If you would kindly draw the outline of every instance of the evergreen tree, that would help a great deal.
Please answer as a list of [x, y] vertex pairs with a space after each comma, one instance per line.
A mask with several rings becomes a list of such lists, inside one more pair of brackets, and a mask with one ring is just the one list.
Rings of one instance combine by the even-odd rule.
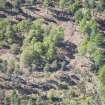
[[49, 5], [51, 2], [51, 0], [44, 0], [43, 3], [46, 8], [46, 12], [48, 15], [48, 9]]
[[95, 50], [92, 54], [92, 56], [93, 60], [97, 63], [96, 64], [100, 66], [101, 65], [102, 65], [105, 59], [104, 52], [99, 49]]
[[34, 56], [32, 51], [32, 47], [28, 46], [24, 49], [23, 48], [23, 52], [21, 54], [20, 60], [21, 64], [24, 64], [28, 66], [32, 64], [33, 60], [33, 56]]
[[32, 98], [30, 97], [29, 96], [28, 104], [26, 105], [35, 105], [33, 102]]
[[68, 7], [71, 12], [74, 13], [80, 9], [79, 6], [80, 8], [80, 2], [81, 1], [77, 0], [74, 2], [74, 1], [71, 3], [70, 3], [69, 7]]
[[77, 24], [78, 23], [82, 20], [83, 16], [82, 12], [83, 11], [80, 10], [76, 11], [76, 12], [74, 16], [75, 16], [75, 20]]
[[100, 66], [98, 74], [98, 76], [102, 83], [105, 85], [105, 65], [101, 65], [103, 66]]
[[20, 101], [18, 96], [15, 89], [14, 91], [13, 89], [12, 98], [12, 104], [15, 105], [20, 105]]
[[79, 50], [80, 55], [85, 55], [87, 51], [88, 39], [89, 38], [84, 38], [82, 42], [81, 43]]
[[21, 0], [14, 0], [13, 3], [14, 8], [16, 8], [18, 10], [20, 8], [21, 4]]
[[66, 2], [66, 0], [59, 0], [59, 7], [62, 9], [64, 9]]
[[2, 105], [9, 105], [9, 98], [5, 96], [3, 102], [4, 104]]
[[0, 8], [5, 8], [5, 5], [6, 1], [4, 0], [0, 0]]
[[104, 11], [105, 9], [105, 0], [100, 0], [98, 5], [98, 9], [102, 11]]
[[96, 44], [97, 46], [101, 46], [104, 42], [105, 37], [100, 33], [97, 33], [95, 39]]

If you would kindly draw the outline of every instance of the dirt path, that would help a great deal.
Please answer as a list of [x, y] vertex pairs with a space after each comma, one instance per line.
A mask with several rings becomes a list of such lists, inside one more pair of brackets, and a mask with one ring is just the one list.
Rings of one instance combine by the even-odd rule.
[[[60, 22], [60, 24], [64, 29], [64, 41], [67, 42], [73, 43], [75, 46], [76, 44], [77, 50], [78, 53], [79, 46], [81, 42], [82, 38], [82, 34], [76, 30], [76, 26], [75, 25], [72, 21], [67, 21], [69, 22]], [[75, 69], [79, 69], [81, 66], [80, 62], [78, 58], [76, 56], [77, 53], [73, 55], [75, 56], [74, 59], [70, 59], [70, 64], [73, 70]]]

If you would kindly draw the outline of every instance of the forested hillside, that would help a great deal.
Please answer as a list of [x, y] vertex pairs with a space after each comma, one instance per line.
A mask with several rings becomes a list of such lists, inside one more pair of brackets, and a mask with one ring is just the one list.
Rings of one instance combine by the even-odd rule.
[[105, 105], [105, 42], [105, 0], [0, 0], [0, 105]]

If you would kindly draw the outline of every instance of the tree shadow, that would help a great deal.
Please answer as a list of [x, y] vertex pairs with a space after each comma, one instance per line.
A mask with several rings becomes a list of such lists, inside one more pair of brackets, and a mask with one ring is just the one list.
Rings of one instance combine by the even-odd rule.
[[75, 75], [71, 75], [71, 79], [72, 78], [79, 81], [81, 79]]
[[97, 21], [99, 25], [99, 29], [102, 29], [100, 30], [105, 31], [105, 20], [99, 20], [101, 19], [97, 20]]
[[[55, 20], [50, 16], [44, 16], [46, 17], [42, 16], [43, 20], [44, 18], [44, 23], [47, 24], [50, 22], [57, 24], [56, 20]], [[29, 6], [31, 7], [28, 7], [26, 8], [32, 12], [36, 12], [34, 11], [40, 12], [41, 10], [35, 7]], [[39, 15], [38, 13], [37, 15]]]
[[[4, 89], [9, 90], [17, 89], [19, 93], [19, 94], [23, 95], [38, 94], [42, 91], [45, 92], [47, 92], [52, 89], [56, 90], [60, 89], [58, 90], [62, 90], [66, 89], [65, 90], [69, 88], [68, 86], [70, 85], [71, 86], [75, 86], [80, 79], [75, 75], [68, 76], [70, 75], [66, 74], [65, 74], [59, 77], [55, 77], [57, 78], [54, 80], [48, 80], [44, 82], [40, 83], [36, 83], [35, 81], [30, 83], [31, 82], [27, 82], [20, 77], [18, 77], [14, 79], [9, 82], [8, 81], [8, 86], [6, 83], [5, 86], [0, 85], [0, 89]], [[18, 85], [17, 83], [15, 84], [13, 83], [17, 82], [18, 80]], [[53, 99], [57, 100], [58, 100], [58, 98], [56, 99], [56, 97]], [[63, 83], [65, 82], [66, 84]]]
[[[75, 59], [75, 53], [79, 52], [77, 51], [77, 47], [74, 43], [68, 42], [62, 42], [57, 45], [56, 58], [54, 59], [50, 62], [49, 61], [49, 66], [46, 70], [46, 71], [54, 73], [52, 72], [55, 72], [61, 70], [65, 71], [70, 70], [71, 65], [70, 67], [70, 61], [71, 59]], [[45, 68], [44, 70], [44, 65], [42, 68], [40, 65], [43, 64], [43, 61], [40, 61], [39, 65], [36, 66], [32, 71], [43, 72], [44, 72]]]
[[44, 17], [42, 18], [46, 21], [44, 22], [48, 24], [50, 22], [57, 24], [57, 22], [53, 19], [48, 17]]
[[72, 44], [68, 45], [67, 45], [65, 49], [66, 49], [67, 53], [66, 56], [70, 58], [70, 59], [74, 59], [75, 58], [74, 54], [77, 53], [76, 45]]
[[81, 80], [75, 75], [70, 76], [66, 74], [62, 76], [58, 79], [62, 82], [64, 82], [71, 86], [73, 86], [77, 85], [77, 81]]
[[0, 11], [0, 18], [6, 18], [7, 17], [5, 13]]
[[20, 14], [19, 13], [15, 11], [12, 11], [12, 7], [11, 9], [6, 10], [8, 9], [4, 9], [0, 10], [1, 11], [2, 11], [6, 14], [13, 16]]
[[[66, 74], [60, 77], [55, 80], [47, 80], [46, 82], [38, 83], [40, 84], [35, 83], [31, 83], [29, 86], [29, 83], [25, 85], [23, 83], [22, 85], [18, 87], [17, 90], [18, 90], [20, 94], [27, 95], [35, 93], [40, 93], [38, 92], [42, 91], [46, 92], [52, 89], [57, 90], [58, 89], [63, 90], [61, 89], [65, 90], [63, 89], [68, 89], [68, 86], [74, 86], [78, 84], [76, 83], [80, 80], [77, 76], [71, 75], [73, 76], [69, 76], [68, 74]], [[66, 84], [64, 84], [65, 81]], [[24, 85], [24, 87], [22, 86], [23, 85]]]
[[61, 12], [61, 10], [57, 10], [53, 8], [51, 9], [52, 8], [48, 9], [52, 12], [53, 18], [54, 16], [57, 20], [62, 21], [71, 21], [69, 20], [73, 21], [73, 14], [71, 12], [62, 10]]
[[48, 90], [52, 89], [56, 90], [56, 86], [53, 85], [53, 84], [46, 82], [41, 84], [40, 85], [40, 89], [44, 91], [48, 91]]
[[25, 13], [21, 8], [19, 11], [22, 16], [26, 17], [26, 18], [31, 20], [35, 20], [37, 18], [34, 16], [32, 16], [27, 13]]
[[58, 44], [59, 48], [63, 48], [64, 52], [63, 50], [63, 53], [60, 54], [63, 54], [65, 56], [69, 57], [70, 59], [74, 59], [75, 58], [74, 54], [78, 52], [77, 47], [78, 46], [73, 43], [69, 42], [61, 42], [60, 44], [59, 42], [59, 46]]
[[41, 10], [35, 7], [30, 6], [26, 8], [30, 10], [33, 12], [38, 11], [39, 12]]

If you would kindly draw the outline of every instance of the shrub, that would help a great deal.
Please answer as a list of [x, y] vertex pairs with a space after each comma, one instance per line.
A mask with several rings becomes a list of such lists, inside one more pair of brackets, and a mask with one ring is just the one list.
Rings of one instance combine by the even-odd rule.
[[59, 7], [62, 9], [64, 9], [66, 1], [67, 0], [59, 0]]
[[105, 57], [104, 52], [99, 49], [98, 49], [94, 51], [91, 56], [96, 63], [96, 64], [100, 65], [104, 63]]
[[105, 38], [101, 33], [97, 33], [95, 39], [95, 41], [97, 46], [101, 46], [104, 42], [104, 38]]
[[90, 20], [91, 18], [91, 10], [88, 8], [84, 8], [83, 13], [84, 17], [86, 20]]
[[20, 32], [25, 32], [29, 30], [30, 24], [29, 20], [23, 20], [19, 22], [16, 26], [17, 31]]
[[85, 55], [87, 51], [88, 38], [84, 38], [83, 41], [80, 46], [79, 51], [80, 55]]
[[18, 96], [15, 89], [14, 91], [13, 89], [12, 98], [12, 104], [15, 105], [20, 105], [20, 101]]
[[8, 105], [9, 103], [9, 97], [7, 97], [5, 96], [3, 101], [4, 105]]
[[87, 24], [87, 20], [84, 18], [83, 18], [80, 23], [80, 27], [79, 27], [81, 32], [85, 33], [86, 31]]
[[90, 57], [93, 52], [94, 54], [94, 52], [97, 48], [97, 46], [95, 42], [93, 41], [88, 41], [87, 47], [87, 51], [90, 55]]
[[[23, 50], [21, 54], [20, 61], [27, 65], [27, 66], [31, 65], [31, 64], [35, 64], [37, 68], [38, 67], [39, 67], [47, 69], [49, 69], [45, 67], [47, 67], [47, 64], [51, 64], [56, 58], [56, 47], [58, 47], [58, 42], [59, 44], [62, 40], [63, 41], [64, 30], [62, 28], [55, 25], [51, 25], [50, 28], [46, 28], [47, 33], [46, 31], [45, 33], [45, 28], [44, 28], [43, 29], [43, 25], [42, 20], [36, 20], [32, 22], [31, 29], [29, 31], [28, 35], [25, 35], [24, 43], [23, 46], [22, 50]], [[30, 66], [30, 70], [31, 70], [31, 66]], [[45, 27], [46, 27], [48, 26], [44, 26]]]
[[0, 0], [0, 8], [4, 8], [5, 7], [5, 3], [7, 3], [3, 0]]
[[43, 3], [45, 7], [48, 7], [51, 2], [51, 0], [44, 0]]
[[103, 66], [100, 66], [98, 73], [98, 76], [102, 83], [105, 85], [105, 65], [101, 65]]
[[21, 64], [24, 64], [28, 66], [32, 64], [33, 60], [33, 51], [32, 47], [28, 46], [23, 50], [22, 54], [21, 52], [20, 60]]
[[11, 47], [10, 52], [13, 54], [18, 54], [20, 50], [18, 45], [16, 44], [12, 44]]
[[7, 63], [8, 61], [8, 68], [7, 69], [9, 74], [10, 72], [12, 74], [14, 72], [15, 68], [15, 60], [13, 59], [8, 59]]
[[6, 73], [7, 69], [7, 62], [8, 61], [4, 60], [0, 62], [0, 71]]
[[75, 1], [75, 2], [69, 5], [69, 10], [73, 13], [74, 13], [78, 10], [80, 6], [80, 2], [79, 1]]
[[83, 11], [79, 10], [75, 12], [75, 19], [76, 23], [78, 23], [82, 20], [83, 16], [82, 12]]

